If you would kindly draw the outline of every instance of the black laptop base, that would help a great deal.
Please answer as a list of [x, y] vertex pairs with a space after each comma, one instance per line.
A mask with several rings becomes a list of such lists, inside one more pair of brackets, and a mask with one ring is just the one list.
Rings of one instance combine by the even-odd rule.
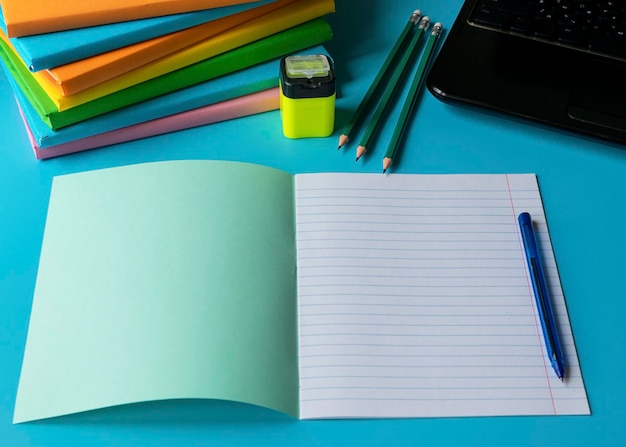
[[434, 61], [426, 82], [430, 92], [443, 101], [464, 103], [536, 121], [551, 126], [619, 143], [626, 148], [626, 64], [619, 61], [604, 62], [594, 56], [563, 47], [556, 47], [542, 42], [523, 39], [517, 36], [485, 30], [466, 24], [472, 2], [466, 2]]

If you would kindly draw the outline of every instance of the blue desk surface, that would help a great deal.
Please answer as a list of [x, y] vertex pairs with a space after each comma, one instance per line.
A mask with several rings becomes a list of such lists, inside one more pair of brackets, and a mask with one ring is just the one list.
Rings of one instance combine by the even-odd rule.
[[[461, 445], [466, 446], [504, 445], [521, 446], [605, 446], [626, 444], [626, 276], [625, 271], [626, 235], [626, 152], [616, 146], [477, 111], [445, 105], [426, 93], [413, 119], [398, 172], [431, 173], [533, 172], [538, 175], [592, 412], [586, 417], [520, 417], [335, 421], [296, 421], [268, 410], [242, 404], [214, 401], [169, 401], [138, 404], [35, 423], [12, 425], [12, 413], [25, 341], [52, 176], [60, 174], [155, 160], [201, 158], [238, 160], [260, 163], [293, 172], [330, 171], [380, 172], [384, 141], [390, 137], [389, 125], [384, 129], [379, 147], [364, 160], [354, 163], [354, 146], [337, 152], [337, 133], [330, 139], [288, 140], [282, 136], [278, 111], [41, 162], [34, 159], [7, 82], [1, 77], [0, 216], [0, 445], [10, 447], [41, 446], [202, 446], [207, 445], [271, 446]], [[461, 0], [423, 0], [418, 4], [404, 0], [337, 0], [337, 13], [329, 17], [336, 35], [328, 47], [334, 58], [340, 87], [337, 105], [337, 130], [346, 122], [350, 110], [354, 110], [412, 10], [417, 7], [449, 28], [462, 4]]]

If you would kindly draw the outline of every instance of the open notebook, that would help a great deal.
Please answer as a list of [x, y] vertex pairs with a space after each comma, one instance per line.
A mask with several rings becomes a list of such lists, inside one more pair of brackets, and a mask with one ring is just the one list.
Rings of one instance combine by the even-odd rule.
[[[515, 415], [589, 414], [589, 408], [535, 175], [400, 175], [319, 173], [294, 175], [259, 165], [212, 161], [170, 161], [135, 165], [55, 177], [53, 184], [24, 359], [13, 421], [22, 422], [128, 403], [177, 398], [228, 399], [265, 406], [303, 419]], [[557, 380], [545, 355], [516, 220], [522, 210], [534, 216], [566, 358], [566, 381]]]

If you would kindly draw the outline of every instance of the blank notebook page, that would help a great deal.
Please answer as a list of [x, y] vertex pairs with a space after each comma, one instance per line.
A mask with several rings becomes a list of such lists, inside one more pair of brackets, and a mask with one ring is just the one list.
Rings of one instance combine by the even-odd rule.
[[[296, 176], [296, 207], [298, 259], [300, 418], [405, 417], [582, 414], [590, 412], [535, 175], [439, 175], [305, 174]], [[545, 353], [545, 347], [517, 223], [518, 213], [529, 211], [535, 225], [566, 359], [566, 377], [563, 383], [556, 376]]]

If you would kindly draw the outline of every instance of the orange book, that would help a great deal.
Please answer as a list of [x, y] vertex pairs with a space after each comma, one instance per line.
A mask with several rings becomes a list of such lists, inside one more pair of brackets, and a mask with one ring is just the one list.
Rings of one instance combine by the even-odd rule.
[[105, 0], [87, 1], [65, 0], [0, 0], [8, 37], [14, 37], [45, 33], [126, 21], [220, 7], [244, 3], [249, 3], [254, 0]]
[[[33, 73], [27, 72], [25, 77], [36, 83], [38, 95], [52, 108], [45, 113], [62, 112], [148, 81], [208, 59], [256, 41], [260, 41], [273, 35], [331, 13], [335, 10], [334, 0], [296, 0], [284, 6], [241, 25], [228, 30], [167, 56], [84, 90], [74, 95], [62, 96], [40, 72]], [[27, 70], [22, 60], [16, 55], [19, 66]], [[10, 45], [5, 44], [7, 50], [14, 54]]]
[[254, 8], [200, 25], [118, 49], [88, 58], [40, 72], [61, 95], [70, 96], [116, 77], [200, 42], [218, 34], [236, 27], [292, 3], [297, 0], [278, 0], [278, 1]]

